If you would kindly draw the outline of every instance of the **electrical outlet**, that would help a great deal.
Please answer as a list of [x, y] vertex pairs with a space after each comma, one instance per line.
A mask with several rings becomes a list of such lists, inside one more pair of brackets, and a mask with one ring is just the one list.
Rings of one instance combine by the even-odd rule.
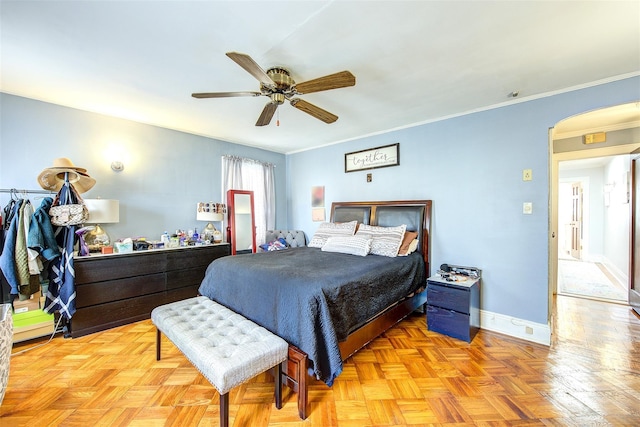
[[372, 175], [373, 174], [369, 173], [366, 176], [366, 181], [368, 182], [372, 182]]
[[523, 214], [532, 214], [532, 202], [524, 202], [523, 205]]
[[524, 168], [522, 177], [523, 181], [531, 181], [532, 179], [532, 169], [525, 169]]
[[528, 334], [532, 335], [533, 333], [534, 332], [532, 327], [528, 326], [526, 326], [525, 329], [525, 333]]

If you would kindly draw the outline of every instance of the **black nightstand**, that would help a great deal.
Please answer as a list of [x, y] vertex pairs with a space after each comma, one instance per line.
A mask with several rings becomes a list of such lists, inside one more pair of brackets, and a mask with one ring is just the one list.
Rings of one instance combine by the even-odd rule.
[[480, 278], [474, 278], [462, 276], [465, 280], [457, 281], [448, 281], [438, 275], [429, 278], [427, 282], [427, 326], [429, 330], [448, 335], [455, 338], [471, 342], [480, 327]]

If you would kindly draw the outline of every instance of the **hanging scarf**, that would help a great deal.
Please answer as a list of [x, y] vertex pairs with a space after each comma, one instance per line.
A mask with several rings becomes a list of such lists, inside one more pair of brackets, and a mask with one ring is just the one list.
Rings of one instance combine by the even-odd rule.
[[[70, 320], [76, 310], [75, 272], [74, 267], [74, 249], [76, 241], [76, 225], [71, 226], [56, 227], [56, 239], [60, 248], [61, 256], [58, 260], [50, 263], [49, 270], [49, 284], [44, 311], [50, 314], [58, 310], [62, 316]], [[66, 181], [59, 193], [60, 200], [64, 200], [68, 203], [77, 203], [69, 187], [71, 184]]]

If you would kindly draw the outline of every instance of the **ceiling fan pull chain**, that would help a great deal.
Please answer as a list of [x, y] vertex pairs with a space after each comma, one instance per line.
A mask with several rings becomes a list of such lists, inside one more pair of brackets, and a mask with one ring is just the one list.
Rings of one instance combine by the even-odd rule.
[[276, 110], [277, 115], [276, 126], [278, 126], [279, 128], [280, 124], [279, 115], [279, 110]]

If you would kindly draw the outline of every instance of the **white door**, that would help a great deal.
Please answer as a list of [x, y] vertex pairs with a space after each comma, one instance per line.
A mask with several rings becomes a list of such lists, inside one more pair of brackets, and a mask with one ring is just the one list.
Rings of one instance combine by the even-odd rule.
[[583, 190], [580, 182], [572, 183], [572, 216], [570, 224], [570, 236], [571, 244], [570, 255], [577, 259], [581, 259], [582, 237], [582, 210]]

